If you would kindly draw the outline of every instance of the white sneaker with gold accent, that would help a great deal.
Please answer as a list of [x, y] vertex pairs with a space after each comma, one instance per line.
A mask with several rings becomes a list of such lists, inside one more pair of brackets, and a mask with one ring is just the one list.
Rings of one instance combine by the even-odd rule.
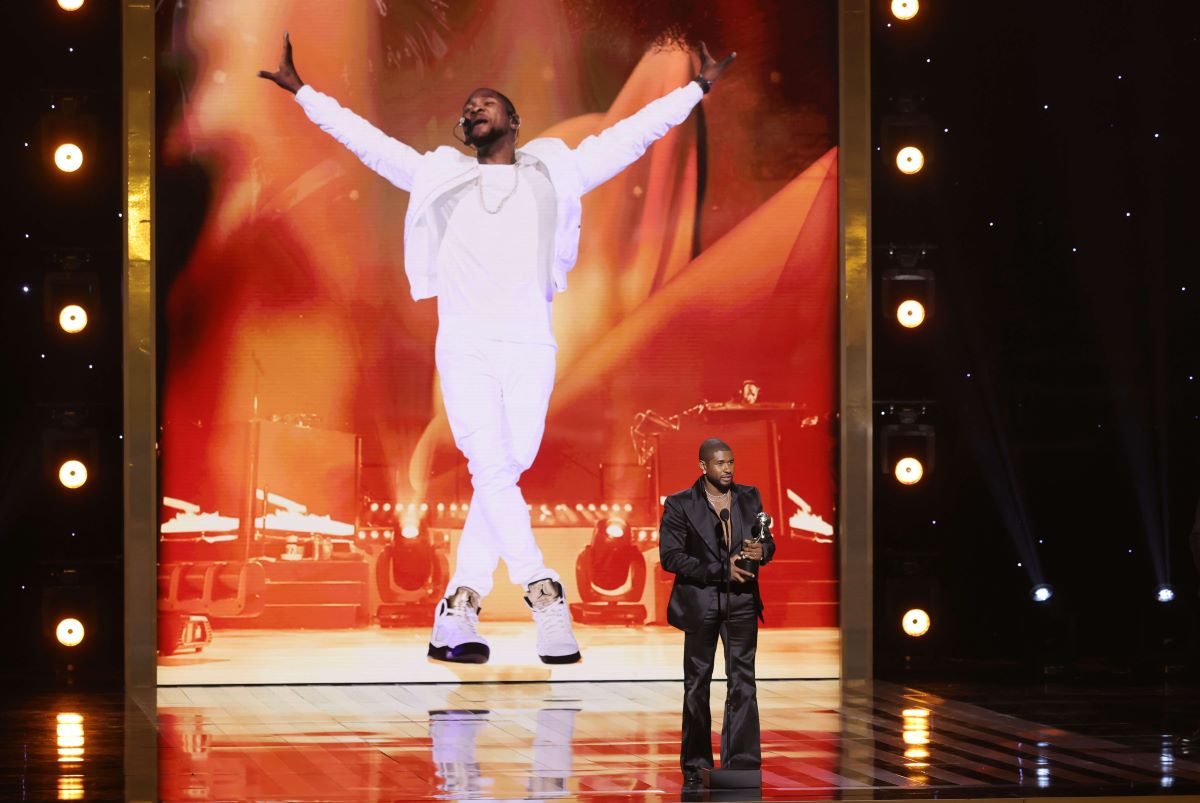
[[486, 663], [490, 656], [490, 648], [486, 639], [477, 632], [480, 597], [476, 591], [460, 586], [455, 592], [440, 602], [436, 610], [434, 624], [428, 648], [428, 656], [437, 660], [460, 663]]
[[581, 658], [578, 644], [573, 635], [570, 614], [561, 584], [551, 579], [543, 579], [530, 584], [525, 600], [531, 609], [537, 632], [537, 651], [542, 662], [549, 664], [566, 664], [578, 662]]

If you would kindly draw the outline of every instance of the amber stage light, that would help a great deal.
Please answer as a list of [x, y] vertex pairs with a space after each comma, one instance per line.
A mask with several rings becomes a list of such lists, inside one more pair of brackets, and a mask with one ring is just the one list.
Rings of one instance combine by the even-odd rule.
[[[58, 762], [65, 764], [78, 764], [84, 760], [85, 744], [84, 717], [77, 713], [64, 713], [57, 714], [56, 723], [56, 744], [58, 751]], [[65, 797], [60, 794], [59, 799], [82, 799], [82, 783], [80, 779], [78, 795], [71, 794]], [[80, 778], [83, 776], [64, 776], [60, 778], [60, 785], [64, 777], [69, 778]], [[74, 790], [76, 785], [72, 783], [68, 785], [68, 790]]]
[[78, 145], [71, 143], [64, 143], [57, 147], [54, 154], [54, 160], [55, 164], [61, 171], [69, 173], [75, 172], [82, 167], [83, 161], [83, 153], [81, 149]]
[[57, 0], [59, 7], [63, 10], [71, 12], [80, 10], [84, 4], [84, 0]]
[[919, 301], [915, 299], [906, 299], [897, 306], [896, 317], [901, 326], [911, 329], [919, 327], [924, 322], [926, 315], [926, 311], [924, 305]]
[[84, 779], [82, 775], [62, 775], [58, 777], [58, 785], [57, 787], [58, 795], [57, 799], [61, 801], [68, 800], [81, 800], [85, 799], [85, 792]]
[[84, 330], [88, 323], [88, 316], [86, 310], [82, 307], [76, 304], [70, 304], [65, 306], [60, 310], [59, 317], [59, 324], [63, 331], [71, 334], [75, 334]]
[[85, 633], [84, 626], [78, 619], [72, 618], [63, 618], [57, 625], [55, 633], [57, 640], [66, 647], [74, 647], [78, 645], [83, 641]]
[[892, 0], [890, 6], [891, 12], [895, 18], [904, 21], [910, 20], [916, 16], [919, 11], [919, 0]]
[[905, 485], [914, 485], [921, 481], [924, 471], [923, 463], [919, 459], [912, 457], [906, 457], [899, 460], [896, 464], [894, 472], [897, 481]]
[[921, 171], [925, 162], [925, 158], [921, 149], [915, 146], [905, 146], [898, 151], [896, 157], [896, 164], [898, 169], [903, 173], [907, 175], [912, 175]]
[[905, 633], [912, 637], [919, 637], [925, 635], [930, 628], [931, 622], [928, 613], [922, 609], [918, 608], [914, 608], [905, 612], [902, 618], [902, 627]]
[[77, 489], [83, 486], [87, 482], [88, 476], [88, 472], [86, 467], [80, 460], [72, 459], [64, 462], [60, 467], [58, 476], [61, 483], [64, 487], [71, 489]]

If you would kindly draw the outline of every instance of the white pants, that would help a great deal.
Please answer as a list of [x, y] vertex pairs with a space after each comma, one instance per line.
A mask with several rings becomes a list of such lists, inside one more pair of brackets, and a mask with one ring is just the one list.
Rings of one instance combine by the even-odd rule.
[[502, 557], [512, 582], [522, 587], [541, 579], [559, 580], [558, 574], [544, 565], [542, 553], [534, 539], [528, 507], [517, 484], [522, 473], [532, 465], [542, 439], [549, 400], [554, 383], [556, 350], [552, 346], [438, 337], [435, 353], [445, 409], [456, 445], [467, 459], [474, 491], [456, 557], [454, 574], [447, 587], [446, 595], [465, 585], [485, 597], [492, 591], [494, 571]]

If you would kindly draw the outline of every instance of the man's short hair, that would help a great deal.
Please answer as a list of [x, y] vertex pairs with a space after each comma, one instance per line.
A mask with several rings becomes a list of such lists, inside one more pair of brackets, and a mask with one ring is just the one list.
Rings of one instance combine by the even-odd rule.
[[707, 462], [716, 451], [732, 451], [731, 447], [725, 442], [718, 438], [708, 438], [701, 443], [699, 449], [699, 460]]
[[502, 102], [506, 109], [507, 114], [511, 117], [518, 116], [515, 107], [511, 100], [504, 94], [494, 89], [486, 87], [480, 87], [472, 92], [468, 97], [468, 100], [473, 97], [480, 94], [488, 94], [494, 96]]

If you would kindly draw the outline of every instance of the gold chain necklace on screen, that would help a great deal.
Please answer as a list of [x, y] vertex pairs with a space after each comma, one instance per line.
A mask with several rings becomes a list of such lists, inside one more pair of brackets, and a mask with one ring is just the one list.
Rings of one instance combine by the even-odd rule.
[[512, 188], [509, 191], [500, 201], [495, 209], [489, 209], [484, 198], [483, 179], [483, 174], [481, 173], [477, 180], [479, 191], [480, 204], [484, 211], [491, 215], [498, 214], [506, 203], [515, 193], [517, 189], [519, 180], [519, 175], [518, 168], [514, 165], [514, 175]]

